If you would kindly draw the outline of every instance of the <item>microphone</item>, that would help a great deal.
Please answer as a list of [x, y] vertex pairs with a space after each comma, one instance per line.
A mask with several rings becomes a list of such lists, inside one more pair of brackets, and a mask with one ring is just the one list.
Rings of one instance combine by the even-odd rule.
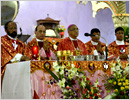
[[106, 39], [104, 37], [100, 36], [87, 33], [83, 34], [86, 36], [95, 36], [100, 37], [104, 39], [106, 43], [105, 49], [106, 55], [106, 62], [107, 60], [108, 54], [107, 43]]
[[87, 33], [83, 34], [86, 36], [95, 36], [95, 35]]

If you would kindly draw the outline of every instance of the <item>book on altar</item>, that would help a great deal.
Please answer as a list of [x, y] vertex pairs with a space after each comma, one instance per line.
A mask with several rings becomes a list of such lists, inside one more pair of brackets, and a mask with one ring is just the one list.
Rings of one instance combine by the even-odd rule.
[[119, 52], [120, 54], [125, 53], [125, 45], [119, 45]]

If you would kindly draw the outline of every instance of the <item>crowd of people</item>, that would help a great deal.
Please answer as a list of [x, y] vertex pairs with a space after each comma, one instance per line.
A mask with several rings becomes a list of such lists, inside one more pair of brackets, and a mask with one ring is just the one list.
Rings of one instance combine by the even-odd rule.
[[[35, 28], [35, 32], [36, 38], [33, 38], [29, 43], [28, 41], [27, 45], [21, 41], [17, 38], [17, 25], [15, 22], [11, 21], [10, 21], [5, 24], [5, 33], [6, 31], [7, 35], [1, 37], [1, 74], [4, 73], [5, 68], [6, 64], [11, 63], [15, 61], [19, 62], [20, 61], [24, 61], [36, 59], [38, 60], [40, 56], [40, 60], [48, 60], [51, 56], [51, 59], [56, 60], [56, 51], [61, 50], [69, 50], [74, 53], [72, 54], [75, 55], [76, 55], [77, 52], [81, 54], [79, 55], [105, 55], [105, 47], [106, 45], [100, 41], [100, 30], [97, 28], [93, 28], [90, 33], [91, 34], [95, 35], [96, 36], [91, 36], [91, 40], [86, 43], [84, 43], [80, 40], [77, 38], [79, 34], [79, 30], [77, 26], [74, 24], [69, 25], [67, 30], [68, 32], [69, 37], [64, 38], [58, 45], [57, 50], [54, 49], [51, 43], [47, 40], [44, 41], [46, 30], [45, 26], [41, 25], [39, 25]], [[113, 59], [114, 57], [117, 59], [126, 60], [128, 59], [129, 51], [129, 43], [124, 41], [124, 29], [121, 27], [119, 27], [115, 29], [115, 33], [116, 39], [115, 41], [109, 44], [108, 49], [108, 56], [111, 56]], [[34, 46], [38, 47], [38, 55], [34, 55], [32, 50]]]

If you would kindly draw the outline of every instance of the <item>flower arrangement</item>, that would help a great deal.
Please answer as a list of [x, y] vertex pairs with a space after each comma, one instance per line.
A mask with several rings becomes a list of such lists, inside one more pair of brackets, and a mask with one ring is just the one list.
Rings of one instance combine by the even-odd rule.
[[60, 65], [59, 61], [55, 61], [57, 62], [53, 62], [53, 67], [55, 71], [56, 74], [55, 74], [52, 72], [47, 68], [46, 68], [49, 73], [51, 74], [54, 79], [55, 80], [51, 80], [47, 83], [50, 84], [57, 83], [57, 85], [59, 85], [62, 91], [62, 95], [61, 98], [66, 99], [80, 99], [78, 98], [87, 99], [92, 99], [92, 98], [94, 99], [101, 98], [100, 92], [102, 91], [100, 89], [99, 91], [98, 79], [94, 84], [93, 86], [91, 82], [90, 83], [89, 77], [86, 77], [84, 72], [81, 70], [81, 66], [80, 68], [76, 68], [72, 60], [72, 62], [61, 62], [61, 63]]
[[123, 69], [121, 65], [120, 60], [118, 60], [116, 64], [112, 63], [111, 71], [113, 75], [108, 78], [104, 85], [105, 85], [105, 86], [109, 93], [111, 91], [109, 90], [114, 90], [114, 92], [110, 95], [105, 98], [105, 99], [109, 99], [107, 98], [112, 99], [129, 99], [129, 64], [128, 62], [127, 66]]
[[[79, 86], [83, 88], [82, 91], [83, 89], [82, 94], [82, 98], [85, 99], [100, 99], [101, 97], [100, 93], [101, 91], [99, 88], [98, 78], [97, 80], [94, 84], [93, 86], [89, 79], [89, 77], [86, 78], [85, 86], [83, 86], [85, 87]], [[81, 81], [80, 84], [82, 85]]]
[[65, 26], [59, 25], [55, 28], [55, 30], [57, 33], [64, 32], [66, 29], [63, 27]]

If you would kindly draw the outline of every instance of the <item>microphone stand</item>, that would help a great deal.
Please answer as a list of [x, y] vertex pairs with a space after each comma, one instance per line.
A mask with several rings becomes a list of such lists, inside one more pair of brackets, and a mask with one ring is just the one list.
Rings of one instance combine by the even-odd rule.
[[19, 25], [20, 29], [20, 33], [19, 38], [20, 36], [22, 41], [23, 41], [22, 30], [20, 25], [17, 21], [16, 23]]
[[104, 37], [100, 36], [87, 33], [83, 34], [86, 36], [95, 36], [100, 37], [104, 39], [106, 43], [105, 49], [106, 55], [106, 62], [108, 59], [107, 60], [108, 54], [107, 43], [106, 39]]
[[107, 43], [106, 39], [104, 37], [100, 36], [100, 37], [104, 39], [106, 43], [105, 49], [106, 55], [106, 61], [109, 60], [107, 59], [108, 55]]
[[15, 22], [19, 25], [20, 33], [21, 34], [17, 34], [17, 38], [23, 42], [26, 42], [27, 44], [27, 40], [31, 35], [26, 34], [28, 35], [23, 35], [22, 33], [22, 29], [19, 23], [17, 22]]

